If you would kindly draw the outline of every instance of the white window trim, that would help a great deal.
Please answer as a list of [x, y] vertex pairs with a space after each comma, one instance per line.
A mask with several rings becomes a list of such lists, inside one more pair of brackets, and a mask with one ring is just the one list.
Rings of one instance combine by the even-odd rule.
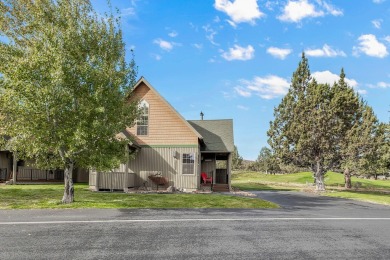
[[140, 134], [138, 134], [138, 120], [137, 118], [136, 125], [136, 135], [139, 136], [149, 136], [150, 128], [150, 107], [149, 103], [145, 100], [142, 100], [139, 104], [139, 108], [143, 108], [141, 107], [146, 106], [148, 109], [148, 118], [147, 133], [146, 135]]
[[[196, 166], [195, 168], [196, 160], [196, 153], [194, 152], [183, 152], [181, 155], [181, 174], [185, 176], [192, 176], [196, 175]], [[183, 167], [185, 163], [183, 162], [184, 158], [184, 154], [188, 154], [193, 155], [193, 164], [192, 162], [193, 166], [193, 173], [189, 174], [185, 174], [183, 169], [185, 168]], [[190, 164], [188, 163], [187, 163], [185, 164]]]

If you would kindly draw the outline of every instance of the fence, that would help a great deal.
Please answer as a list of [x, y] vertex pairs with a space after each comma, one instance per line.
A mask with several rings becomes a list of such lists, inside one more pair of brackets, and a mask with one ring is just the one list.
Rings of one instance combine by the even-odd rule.
[[134, 187], [134, 179], [135, 175], [134, 173], [116, 172], [95, 172], [91, 171], [89, 175], [89, 184], [90, 188], [97, 191], [102, 190], [111, 190], [109, 191], [118, 190], [122, 190], [126, 191], [130, 187]]
[[64, 171], [62, 170], [42, 170], [34, 168], [28, 167], [19, 166], [18, 169], [17, 177], [17, 181], [63, 181], [64, 177]]

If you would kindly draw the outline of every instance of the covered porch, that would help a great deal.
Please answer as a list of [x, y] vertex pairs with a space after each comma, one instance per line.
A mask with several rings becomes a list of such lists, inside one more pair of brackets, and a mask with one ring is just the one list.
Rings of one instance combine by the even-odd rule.
[[[212, 191], [223, 192], [227, 192], [231, 190], [230, 180], [231, 178], [231, 166], [232, 162], [231, 153], [201, 152], [201, 164], [200, 185], [202, 189], [209, 186]], [[207, 175], [207, 178], [212, 180], [210, 183], [202, 178], [202, 173]]]

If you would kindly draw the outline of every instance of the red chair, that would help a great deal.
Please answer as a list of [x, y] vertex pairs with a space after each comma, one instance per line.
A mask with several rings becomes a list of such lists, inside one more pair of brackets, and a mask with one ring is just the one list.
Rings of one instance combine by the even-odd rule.
[[201, 178], [204, 184], [210, 183], [211, 185], [212, 183], [212, 177], [208, 177], [206, 173], [204, 172], [201, 173]]

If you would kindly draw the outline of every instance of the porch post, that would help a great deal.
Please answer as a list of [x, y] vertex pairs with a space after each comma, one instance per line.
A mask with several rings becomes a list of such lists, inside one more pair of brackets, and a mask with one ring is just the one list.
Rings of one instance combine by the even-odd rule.
[[13, 170], [12, 183], [15, 184], [16, 184], [17, 178], [16, 179], [17, 165], [17, 153], [15, 150], [13, 153]]
[[216, 157], [217, 157], [215, 153], [214, 156], [214, 160], [213, 175], [213, 185], [216, 184], [216, 175], [217, 165], [217, 161]]
[[229, 191], [233, 190], [231, 188], [231, 174], [232, 158], [232, 153], [230, 153], [228, 154], [227, 167], [227, 178], [229, 190]]

